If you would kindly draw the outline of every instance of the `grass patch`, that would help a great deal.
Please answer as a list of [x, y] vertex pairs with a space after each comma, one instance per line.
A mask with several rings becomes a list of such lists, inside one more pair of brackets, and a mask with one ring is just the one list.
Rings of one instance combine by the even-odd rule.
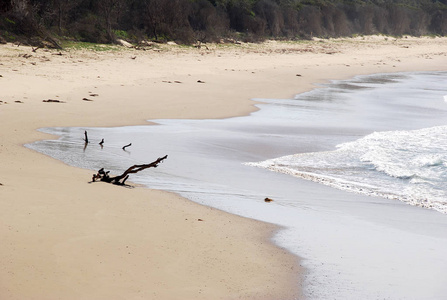
[[108, 44], [98, 44], [94, 43], [82, 42], [64, 41], [63, 43], [62, 41], [62, 46], [64, 49], [85, 50], [102, 52], [107, 51], [117, 51], [121, 50], [120, 46]]

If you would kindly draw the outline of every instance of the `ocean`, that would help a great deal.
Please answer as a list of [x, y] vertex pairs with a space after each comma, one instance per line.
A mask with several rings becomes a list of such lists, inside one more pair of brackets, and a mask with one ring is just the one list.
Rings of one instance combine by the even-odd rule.
[[[355, 140], [339, 144], [329, 151], [300, 153], [246, 165], [260, 167], [328, 185], [332, 187], [373, 196], [379, 196], [447, 213], [447, 81], [444, 74], [425, 74], [407, 75], [399, 75], [375, 76], [361, 77], [349, 82], [335, 82], [326, 89], [311, 92], [307, 95], [302, 95], [295, 99], [304, 104], [312, 103], [306, 110], [317, 110], [318, 118], [338, 120], [332, 122], [346, 125], [342, 118], [351, 119], [355, 116], [356, 128], [364, 127], [375, 132]], [[342, 103], [343, 112], [332, 114], [321, 113], [322, 109], [330, 108], [335, 103]], [[314, 102], [323, 102], [315, 106]]]
[[[133, 164], [148, 163], [166, 154], [169, 158], [157, 168], [131, 175], [130, 181], [154, 188], [175, 192], [193, 201], [247, 217], [277, 224], [283, 228], [273, 238], [274, 242], [300, 256], [306, 271], [303, 287], [308, 299], [439, 299], [447, 296], [447, 282], [442, 274], [447, 273], [447, 148], [447, 72], [422, 72], [414, 73], [378, 74], [331, 82], [291, 99], [256, 99], [259, 110], [251, 115], [220, 120], [151, 120], [159, 125], [135, 126], [112, 128], [46, 128], [41, 131], [61, 136], [58, 140], [39, 141], [26, 146], [75, 166], [95, 170], [103, 168], [117, 175]], [[88, 131], [91, 143], [84, 148], [83, 131]], [[273, 202], [268, 204], [263, 201], [265, 197], [273, 198]], [[104, 148], [97, 144], [104, 137]], [[123, 145], [133, 143], [123, 151]]]

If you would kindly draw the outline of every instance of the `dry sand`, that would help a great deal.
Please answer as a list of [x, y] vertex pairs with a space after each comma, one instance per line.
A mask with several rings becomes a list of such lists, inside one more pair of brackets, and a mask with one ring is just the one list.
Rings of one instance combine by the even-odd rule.
[[[172, 46], [149, 47], [147, 51], [123, 48], [118, 51], [99, 51], [71, 50], [62, 52], [38, 50], [34, 54], [28, 46], [0, 45], [0, 204], [0, 299], [291, 299], [299, 296], [300, 268], [297, 258], [271, 244], [269, 239], [277, 227], [234, 216], [189, 202], [173, 194], [136, 187], [131, 189], [101, 183], [87, 184], [93, 172], [71, 167], [25, 148], [23, 144], [49, 137], [35, 130], [42, 127], [63, 126], [115, 126], [145, 124], [147, 119], [162, 118], [220, 118], [246, 114], [256, 109], [252, 98], [274, 98], [289, 97], [312, 88], [314, 83], [372, 73], [429, 70], [447, 70], [447, 38], [405, 38], [399, 39], [374, 36], [350, 39], [318, 40], [298, 43], [268, 42], [262, 44], [212, 45], [200, 49]], [[59, 100], [63, 103], [44, 103], [46, 99]]]

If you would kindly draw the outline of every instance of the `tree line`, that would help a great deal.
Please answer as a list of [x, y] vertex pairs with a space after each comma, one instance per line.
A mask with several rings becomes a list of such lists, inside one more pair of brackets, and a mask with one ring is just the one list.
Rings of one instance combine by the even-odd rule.
[[30, 43], [36, 40], [59, 38], [98, 43], [113, 43], [119, 38], [134, 42], [145, 40], [167, 41], [172, 40], [186, 44], [201, 42], [213, 42], [225, 39], [234, 39], [246, 41], [259, 41], [266, 38], [285, 39], [299, 39], [315, 37], [338, 37], [355, 35], [382, 34], [398, 36], [405, 35], [447, 35], [447, 0], [209, 0], [1, 0], [0, 5], [0, 39], [10, 41], [25, 39]]

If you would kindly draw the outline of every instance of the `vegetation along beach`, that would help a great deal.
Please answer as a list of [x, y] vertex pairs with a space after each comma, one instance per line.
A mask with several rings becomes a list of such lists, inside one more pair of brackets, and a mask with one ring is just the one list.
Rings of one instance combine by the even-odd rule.
[[[342, 189], [326, 183], [336, 177], [335, 173], [318, 174], [310, 171], [337, 150], [336, 161], [323, 168], [334, 172], [344, 167], [346, 148], [359, 150], [371, 144], [381, 155], [389, 146], [428, 149], [431, 159], [421, 165], [440, 175], [441, 182], [431, 195], [444, 195], [445, 162], [443, 136], [447, 119], [444, 82], [447, 63], [447, 10], [445, 1], [250, 1], [128, 0], [62, 1], [13, 0], [0, 3], [0, 299], [444, 299], [447, 295], [444, 274], [447, 269], [447, 220], [444, 202], [432, 198], [412, 200], [413, 193], [399, 194], [400, 185], [388, 185], [397, 192], [372, 193], [377, 178], [361, 177], [362, 186], [355, 185], [354, 170]], [[116, 177], [133, 165], [137, 165], [123, 186], [101, 182], [104, 172], [92, 179], [101, 167]], [[423, 177], [405, 173], [397, 181], [422, 181]], [[426, 89], [427, 97], [395, 101], [402, 94], [409, 98]], [[291, 176], [281, 168], [292, 161], [296, 168]], [[363, 90], [366, 102], [359, 93], [352, 100], [340, 97]], [[360, 159], [372, 164], [371, 152], [365, 151]], [[314, 91], [337, 90], [337, 94], [319, 94]], [[392, 175], [387, 163], [379, 170]], [[387, 94], [378, 93], [388, 87]]]

